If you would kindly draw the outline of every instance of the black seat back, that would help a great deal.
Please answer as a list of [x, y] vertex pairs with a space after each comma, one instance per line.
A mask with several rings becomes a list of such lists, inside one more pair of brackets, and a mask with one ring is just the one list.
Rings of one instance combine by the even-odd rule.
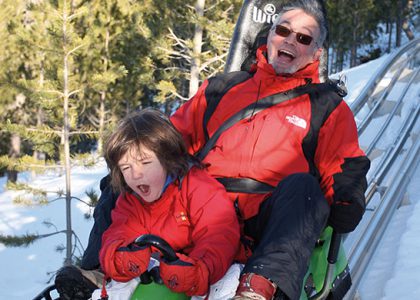
[[[281, 7], [288, 4], [293, 3], [293, 0], [244, 0], [238, 20], [236, 24], [230, 47], [224, 72], [226, 73], [239, 70], [248, 71], [255, 60], [255, 54], [258, 47], [266, 43], [268, 32]], [[328, 44], [326, 40], [323, 46], [324, 50], [321, 58], [320, 71], [321, 81], [326, 81], [328, 73], [328, 63], [327, 54]], [[304, 0], [316, 4], [320, 4], [325, 15], [326, 14], [323, 0]]]

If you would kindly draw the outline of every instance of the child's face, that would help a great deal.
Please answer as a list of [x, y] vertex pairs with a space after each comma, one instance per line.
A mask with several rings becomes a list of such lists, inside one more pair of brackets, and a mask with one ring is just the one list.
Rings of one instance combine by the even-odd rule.
[[128, 186], [145, 201], [150, 203], [155, 201], [160, 198], [167, 175], [167, 173], [156, 156], [154, 152], [144, 147], [141, 147], [141, 154], [138, 147], [131, 147], [119, 161], [118, 165]]

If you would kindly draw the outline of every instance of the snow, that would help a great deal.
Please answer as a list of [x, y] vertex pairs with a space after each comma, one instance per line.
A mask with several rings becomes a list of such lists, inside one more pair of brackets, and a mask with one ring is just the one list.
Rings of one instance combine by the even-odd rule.
[[[406, 199], [393, 217], [372, 261], [359, 289], [359, 295], [362, 300], [393, 299], [420, 299], [420, 260], [418, 256], [420, 250], [420, 171], [418, 167], [408, 187]], [[55, 248], [65, 246], [65, 235], [60, 233], [35, 242], [26, 248], [7, 248], [0, 244], [0, 300], [14, 300], [31, 299], [47, 286], [58, 269], [62, 266], [65, 256], [65, 251], [59, 252]], [[6, 190], [4, 186], [6, 181], [4, 177], [0, 179], [0, 233], [4, 235], [19, 235], [33, 233], [43, 234], [66, 229], [65, 201], [61, 199], [44, 206], [26, 206], [14, 204], [13, 199], [21, 192]], [[71, 172], [72, 195], [84, 201], [89, 201], [85, 192], [92, 189], [99, 193], [99, 181], [107, 172], [105, 162], [101, 159], [94, 168], [74, 167]], [[347, 77], [348, 96], [344, 99], [350, 104], [363, 89], [371, 77], [386, 59], [386, 55], [378, 59], [343, 72]], [[84, 216], [91, 210], [80, 201], [72, 200], [72, 226], [85, 248], [93, 221]], [[19, 180], [27, 181], [34, 187], [44, 188], [50, 191], [65, 189], [65, 176], [52, 171], [32, 178], [29, 173], [19, 174]], [[419, 105], [420, 88], [418, 84], [416, 90], [412, 91], [413, 105]], [[366, 145], [374, 137], [374, 133], [367, 130], [360, 145]], [[390, 136], [379, 144], [386, 149]], [[58, 195], [50, 194], [49, 199], [55, 199]], [[378, 118], [378, 127], [384, 120]], [[84, 249], [79, 249], [75, 254], [79, 255]]]
[[[65, 246], [66, 241], [65, 234], [60, 233], [35, 242], [26, 248], [6, 248], [0, 242], [0, 264], [1, 268], [0, 277], [0, 299], [9, 300], [31, 299], [44, 289], [54, 274], [63, 264], [65, 256], [65, 251], [59, 252], [55, 250], [58, 246]], [[65, 208], [65, 199], [60, 199], [48, 205], [27, 207], [20, 205], [13, 204], [13, 199], [22, 192], [4, 190], [6, 180], [3, 176], [0, 180], [0, 232], [4, 235], [20, 235], [34, 233], [43, 234], [66, 229]], [[72, 187], [72, 195], [85, 201], [89, 200], [84, 192], [94, 188], [99, 195], [99, 180], [108, 173], [105, 164], [102, 160], [93, 168], [76, 167], [72, 169], [71, 183]], [[81, 202], [72, 200], [72, 227], [85, 247], [94, 220], [85, 218], [85, 214], [89, 212], [89, 207]], [[37, 176], [33, 181], [27, 173], [19, 174], [19, 180], [25, 180], [31, 182], [31, 186], [57, 191], [65, 189], [65, 176], [53, 172]], [[55, 199], [58, 195], [51, 195], [49, 199]], [[76, 254], [82, 253], [84, 249], [80, 249]], [[54, 226], [47, 226], [50, 222]]]
[[380, 299], [386, 300], [391, 299], [420, 299], [420, 262], [418, 254], [420, 251], [420, 168], [417, 169], [408, 187], [407, 196], [400, 207], [394, 215], [371, 263], [359, 289], [361, 300]]

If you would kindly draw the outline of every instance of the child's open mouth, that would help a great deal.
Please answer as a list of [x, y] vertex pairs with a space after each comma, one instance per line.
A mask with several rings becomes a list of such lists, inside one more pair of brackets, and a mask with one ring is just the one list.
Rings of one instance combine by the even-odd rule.
[[140, 192], [144, 194], [148, 194], [150, 190], [150, 186], [148, 185], [140, 184], [142, 185], [138, 185], [137, 187], [140, 191]]

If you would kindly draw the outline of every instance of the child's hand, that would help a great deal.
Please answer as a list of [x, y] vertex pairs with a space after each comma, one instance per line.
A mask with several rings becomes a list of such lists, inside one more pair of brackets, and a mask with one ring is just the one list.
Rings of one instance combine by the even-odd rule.
[[188, 296], [199, 295], [203, 295], [207, 293], [209, 285], [208, 279], [209, 273], [206, 265], [201, 261], [195, 260], [183, 254], [177, 254], [178, 258], [175, 262], [169, 262], [162, 260], [160, 264], [160, 275], [165, 285], [170, 289], [175, 292], [185, 293]]
[[140, 247], [134, 244], [125, 247], [121, 247], [117, 249], [114, 256], [115, 268], [117, 275], [111, 276], [114, 280], [125, 281], [139, 276], [146, 271], [149, 264], [151, 254], [150, 247]]

